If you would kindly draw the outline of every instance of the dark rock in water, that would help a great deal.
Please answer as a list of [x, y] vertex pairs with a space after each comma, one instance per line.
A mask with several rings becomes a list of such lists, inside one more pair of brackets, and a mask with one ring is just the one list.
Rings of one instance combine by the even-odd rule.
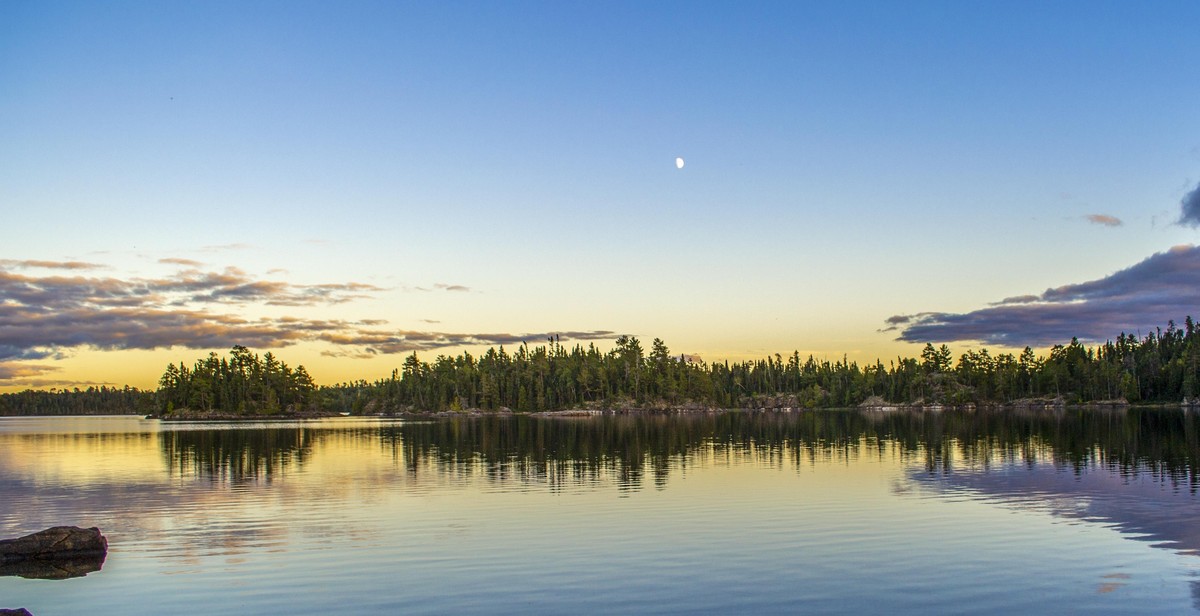
[[0, 609], [0, 616], [33, 616], [27, 609], [23, 608], [18, 608], [16, 609]]
[[90, 555], [102, 555], [107, 553], [107, 540], [96, 527], [86, 529], [70, 526], [59, 526], [14, 539], [0, 540], [0, 563], [5, 563], [28, 559], [65, 558]]
[[105, 559], [104, 555], [64, 558], [34, 558], [0, 564], [0, 576], [14, 576], [31, 579], [58, 580], [84, 576], [91, 572], [98, 571], [102, 568]]
[[63, 526], [52, 528], [19, 538], [0, 541], [0, 575], [15, 575], [23, 577], [42, 579], [62, 579], [81, 576], [100, 569], [107, 553], [107, 540], [97, 528], [84, 529], [76, 527]]

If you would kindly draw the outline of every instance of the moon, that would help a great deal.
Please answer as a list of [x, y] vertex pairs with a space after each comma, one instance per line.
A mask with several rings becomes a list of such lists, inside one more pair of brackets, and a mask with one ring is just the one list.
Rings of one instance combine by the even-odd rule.
[[683, 158], [679, 157], [678, 156], [675, 160], [675, 164], [677, 168], [677, 169], [681, 169], [685, 166], [685, 162]]

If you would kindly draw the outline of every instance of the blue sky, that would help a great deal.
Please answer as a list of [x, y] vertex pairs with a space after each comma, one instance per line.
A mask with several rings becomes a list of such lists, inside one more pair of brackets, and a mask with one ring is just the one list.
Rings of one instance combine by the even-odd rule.
[[[1060, 335], [1100, 339], [1186, 317], [1195, 254], [1196, 227], [1180, 224], [1181, 202], [1200, 182], [1197, 3], [759, 3], [290, 3], [14, 2], [0, 4], [0, 136], [0, 388], [107, 382], [150, 385], [163, 366], [247, 339], [309, 369], [320, 382], [387, 375], [413, 349], [428, 357], [562, 331], [605, 346], [617, 332], [665, 339], [672, 349], [713, 360], [792, 352], [865, 360], [915, 354], [927, 339], [956, 348], [1048, 346]], [[1139, 291], [1071, 313], [1098, 295], [1061, 302], [1046, 290], [1100, 280], [1129, 269], [1174, 273]], [[1039, 296], [999, 321], [988, 307], [1021, 296]]]

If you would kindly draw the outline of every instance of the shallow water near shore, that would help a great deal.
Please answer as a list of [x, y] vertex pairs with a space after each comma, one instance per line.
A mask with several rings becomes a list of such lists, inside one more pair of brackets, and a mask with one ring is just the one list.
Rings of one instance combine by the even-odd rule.
[[931, 413], [842, 411], [611, 416], [579, 418], [479, 418], [410, 422], [354, 418], [285, 423], [164, 423], [125, 417], [0, 418], [0, 537], [13, 537], [56, 525], [99, 526], [109, 539], [110, 552], [101, 572], [59, 582], [0, 576], [0, 607], [25, 607], [37, 616], [68, 614], [571, 613], [1014, 613], [1183, 613], [1200, 611], [1200, 421], [1194, 412], [1133, 409], [1113, 411]]

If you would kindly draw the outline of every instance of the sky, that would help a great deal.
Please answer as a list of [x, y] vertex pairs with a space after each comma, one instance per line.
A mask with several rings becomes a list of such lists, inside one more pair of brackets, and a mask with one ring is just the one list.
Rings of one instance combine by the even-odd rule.
[[604, 2], [8, 2], [0, 12], [0, 391], [107, 384], [153, 387], [168, 362], [187, 363], [238, 344], [305, 366], [319, 384], [385, 377], [414, 351], [423, 359], [547, 339], [608, 349], [620, 334], [663, 339], [671, 350], [711, 361], [754, 359], [777, 353], [866, 362], [918, 355], [925, 343], [1001, 352], [1143, 333], [1200, 312], [1200, 45], [1196, 2]]

